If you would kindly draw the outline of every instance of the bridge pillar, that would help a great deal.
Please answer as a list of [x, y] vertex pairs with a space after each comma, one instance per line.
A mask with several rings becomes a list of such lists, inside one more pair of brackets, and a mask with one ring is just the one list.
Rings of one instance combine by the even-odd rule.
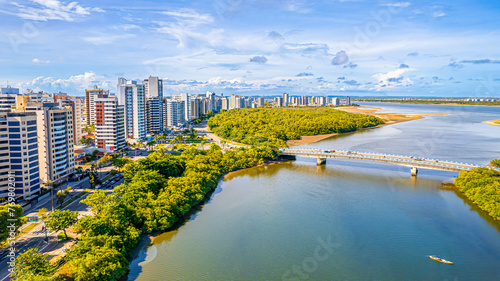
[[417, 168], [418, 167], [411, 167], [411, 175], [413, 176], [417, 176], [418, 171]]
[[326, 163], [326, 158], [319, 158], [318, 156], [317, 161], [317, 165], [325, 165]]

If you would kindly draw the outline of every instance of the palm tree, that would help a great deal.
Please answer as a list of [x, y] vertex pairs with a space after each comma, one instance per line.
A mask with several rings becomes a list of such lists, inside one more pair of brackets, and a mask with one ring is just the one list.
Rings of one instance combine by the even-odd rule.
[[156, 142], [155, 140], [151, 140], [147, 142], [148, 151], [149, 150], [151, 150], [153, 146], [157, 143]]
[[163, 135], [159, 135], [155, 137], [155, 141], [159, 143], [163, 143], [164, 139], [165, 139], [165, 135], [161, 134]]

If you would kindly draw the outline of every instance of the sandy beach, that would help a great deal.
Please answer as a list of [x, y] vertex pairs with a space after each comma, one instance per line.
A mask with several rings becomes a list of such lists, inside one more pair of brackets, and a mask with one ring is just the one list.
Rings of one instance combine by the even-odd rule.
[[486, 121], [482, 122], [489, 125], [498, 126], [500, 127], [500, 119], [498, 120], [497, 120]]
[[[421, 119], [425, 118], [427, 116], [443, 116], [447, 114], [430, 114], [388, 113], [380, 113], [378, 112], [381, 108], [376, 107], [362, 106], [350, 107], [340, 107], [335, 109], [353, 113], [373, 115], [385, 121], [385, 123], [377, 126], [363, 129], [371, 129], [402, 122]], [[304, 145], [305, 144], [312, 143], [329, 138], [339, 134], [333, 133], [335, 134], [330, 134], [310, 136], [303, 136], [298, 140], [290, 140], [286, 142], [289, 147]], [[490, 122], [497, 122], [495, 121], [487, 121]], [[500, 125], [496, 124], [496, 126], [500, 126]]]

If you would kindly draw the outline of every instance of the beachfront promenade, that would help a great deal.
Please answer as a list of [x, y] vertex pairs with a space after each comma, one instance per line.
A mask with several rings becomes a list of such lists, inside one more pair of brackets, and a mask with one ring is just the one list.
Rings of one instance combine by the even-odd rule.
[[[342, 158], [349, 159], [366, 160], [384, 162], [409, 167], [412, 176], [416, 176], [419, 169], [427, 169], [453, 171], [459, 172], [462, 171], [467, 171], [476, 168], [484, 167], [491, 168], [486, 166], [434, 159], [422, 158], [407, 156], [378, 153], [341, 150], [313, 149], [315, 148], [304, 149], [286, 148], [280, 148], [281, 155], [317, 158], [318, 161], [318, 165], [326, 164], [326, 159], [331, 158]], [[498, 168], [494, 170], [500, 171]]]

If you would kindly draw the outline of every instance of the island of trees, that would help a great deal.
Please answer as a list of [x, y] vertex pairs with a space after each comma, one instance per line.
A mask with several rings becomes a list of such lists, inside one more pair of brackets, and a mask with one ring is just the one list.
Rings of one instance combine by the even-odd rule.
[[461, 172], [455, 180], [455, 184], [461, 192], [481, 209], [487, 212], [492, 217], [497, 220], [500, 220], [500, 174], [493, 169], [481, 168], [470, 171]]
[[71, 223], [74, 231], [81, 234], [78, 243], [70, 249], [60, 264], [54, 264], [46, 260], [46, 256], [34, 249], [21, 254], [16, 258], [16, 273], [15, 280], [117, 280], [127, 272], [129, 267], [128, 258], [132, 249], [137, 246], [142, 234], [157, 231], [164, 231], [170, 228], [194, 206], [201, 203], [209, 192], [216, 188], [220, 177], [226, 173], [264, 163], [264, 158], [276, 158], [279, 152], [268, 147], [262, 148], [242, 148], [223, 151], [214, 143], [209, 150], [204, 150], [191, 147], [179, 155], [168, 154], [163, 147], [145, 158], [129, 164], [125, 168], [124, 177], [127, 184], [118, 185], [111, 194], [97, 190], [82, 201], [91, 207], [92, 216], [84, 216], [77, 221], [75, 214], [58, 214], [62, 219], [52, 218], [56, 228], [64, 222], [64, 229]]
[[286, 147], [286, 141], [298, 139], [302, 136], [349, 132], [362, 128], [370, 127], [383, 124], [382, 120], [371, 115], [355, 114], [324, 107], [313, 108], [309, 107], [302, 107], [298, 108], [258, 108], [252, 109], [248, 108], [231, 110], [223, 112], [211, 118], [208, 122], [209, 128], [217, 135], [225, 139], [231, 140], [240, 143], [252, 145], [266, 144], [276, 147]]

